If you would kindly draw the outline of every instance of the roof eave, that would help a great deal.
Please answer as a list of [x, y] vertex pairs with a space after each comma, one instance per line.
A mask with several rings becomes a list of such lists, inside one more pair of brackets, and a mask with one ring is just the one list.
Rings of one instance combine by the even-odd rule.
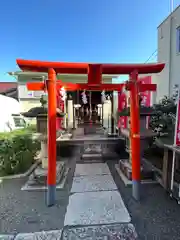
[[[11, 76], [28, 76], [26, 75], [33, 76], [41, 77], [49, 75], [45, 72], [39, 72], [23, 71], [16, 71], [14, 72], [9, 72], [7, 73]], [[69, 75], [76, 77], [81, 76], [85, 76], [88, 74], [59, 74], [58, 72], [58, 75], [69, 76], [71, 76]], [[103, 78], [117, 78], [120, 76], [118, 75], [102, 74]]]
[[157, 29], [163, 25], [171, 16], [172, 18], [172, 16], [180, 7], [180, 5], [176, 7], [173, 12], [172, 12], [158, 25]]

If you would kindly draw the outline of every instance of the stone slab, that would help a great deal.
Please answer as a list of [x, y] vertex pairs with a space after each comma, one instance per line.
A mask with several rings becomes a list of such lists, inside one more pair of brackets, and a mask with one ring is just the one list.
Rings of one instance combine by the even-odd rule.
[[62, 231], [63, 230], [56, 230], [52, 231], [47, 231], [31, 233], [22, 233], [17, 235], [14, 240], [59, 240], [61, 239]]
[[129, 214], [126, 208], [119, 192], [117, 191], [102, 191], [100, 192], [94, 192], [76, 193], [71, 195], [69, 199], [69, 203], [67, 209], [67, 213], [66, 211], [64, 226], [74, 226], [93, 225], [102, 224], [125, 223], [129, 223], [131, 219]]
[[75, 177], [73, 178], [73, 182], [71, 190], [72, 193], [78, 192], [82, 192], [99, 191], [104, 191], [117, 190], [117, 187], [111, 175], [98, 175], [94, 176], [85, 176]]
[[112, 224], [114, 225], [110, 225], [94, 226], [82, 227], [66, 229], [63, 232], [62, 236], [63, 240], [98, 240], [109, 240], [107, 239], [116, 240], [120, 239], [125, 240], [136, 240], [137, 238], [137, 234], [133, 225], [131, 224]]
[[[22, 186], [21, 190], [24, 191], [46, 191], [47, 189], [47, 185], [38, 184], [34, 185], [32, 185], [32, 183], [30, 179]], [[66, 168], [64, 175], [60, 182], [60, 183], [57, 184], [56, 187], [57, 190], [61, 190], [64, 189], [65, 183], [66, 185], [67, 175], [68, 177], [69, 168]]]
[[12, 235], [0, 235], [0, 240], [14, 240], [14, 236]]
[[91, 164], [76, 164], [76, 168], [75, 171], [74, 176], [86, 176], [103, 175], [109, 175], [111, 174], [107, 164], [105, 163], [93, 163]]

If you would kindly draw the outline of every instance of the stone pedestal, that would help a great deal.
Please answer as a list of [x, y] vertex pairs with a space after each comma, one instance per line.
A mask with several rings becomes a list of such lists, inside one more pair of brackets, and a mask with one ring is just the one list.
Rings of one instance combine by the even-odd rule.
[[[28, 184], [32, 185], [46, 185], [47, 183], [47, 175], [48, 169], [46, 169], [41, 167], [37, 167], [39, 168], [35, 169], [33, 176], [31, 176], [31, 183]], [[60, 181], [63, 175], [65, 168], [65, 167], [64, 163], [60, 162], [57, 162], [56, 167], [56, 183], [57, 185]]]
[[42, 161], [42, 168], [44, 169], [48, 169], [48, 153], [47, 146], [48, 148], [47, 143], [47, 138], [43, 140], [41, 140], [41, 148], [40, 157]]
[[[152, 130], [146, 129], [146, 116], [141, 116], [140, 121], [140, 147], [141, 167], [141, 180], [144, 181], [154, 181], [155, 179], [154, 173], [153, 169], [148, 166], [143, 160], [143, 156], [144, 152], [148, 147], [148, 140], [155, 136], [156, 134], [151, 131]], [[130, 133], [130, 128], [126, 129], [121, 129], [121, 132], [124, 137], [125, 135], [126, 143], [126, 150], [129, 154], [129, 159], [124, 159], [119, 161], [119, 168], [121, 172], [128, 181], [132, 181], [132, 165], [131, 152]]]
[[[119, 161], [119, 167], [121, 171], [129, 181], [132, 181], [132, 166], [129, 161], [128, 159], [123, 159]], [[153, 170], [142, 161], [141, 166], [141, 180], [146, 181], [150, 181], [151, 179], [151, 181], [155, 180], [155, 175]]]
[[[29, 176], [28, 180], [22, 188], [21, 190], [28, 191], [32, 191], [47, 190], [47, 169], [42, 168], [42, 166], [38, 166], [33, 173]], [[66, 181], [67, 175], [69, 169], [65, 167], [65, 163], [63, 162], [57, 162], [56, 167], [56, 188], [59, 189], [63, 189]]]

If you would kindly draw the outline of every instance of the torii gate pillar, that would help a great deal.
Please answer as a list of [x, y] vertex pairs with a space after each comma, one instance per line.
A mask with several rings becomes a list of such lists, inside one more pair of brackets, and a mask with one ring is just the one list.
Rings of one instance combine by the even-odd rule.
[[135, 71], [130, 74], [130, 82], [132, 83], [130, 93], [130, 117], [131, 121], [130, 128], [131, 149], [132, 167], [133, 171], [132, 172], [132, 194], [135, 199], [138, 200], [140, 199], [141, 171], [141, 165], [140, 146], [140, 130], [139, 111], [139, 102], [138, 85], [137, 83], [138, 73]]
[[56, 107], [57, 103], [56, 102], [56, 73], [54, 69], [50, 68], [48, 71], [47, 90], [48, 88], [48, 166], [47, 187], [47, 205], [50, 206], [54, 205], [56, 197], [55, 198], [56, 190], [56, 126]]

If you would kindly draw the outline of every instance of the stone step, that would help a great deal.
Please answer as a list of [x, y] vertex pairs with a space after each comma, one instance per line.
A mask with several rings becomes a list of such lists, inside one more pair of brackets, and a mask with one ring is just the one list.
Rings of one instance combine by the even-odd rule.
[[87, 153], [83, 154], [81, 158], [85, 159], [88, 158], [88, 159], [91, 158], [89, 159], [96, 158], [94, 159], [101, 158], [102, 158], [102, 154], [100, 153]]
[[103, 162], [102, 154], [94, 153], [95, 154], [89, 153], [91, 154], [83, 154], [81, 157], [81, 161], [87, 163], [99, 163]]

